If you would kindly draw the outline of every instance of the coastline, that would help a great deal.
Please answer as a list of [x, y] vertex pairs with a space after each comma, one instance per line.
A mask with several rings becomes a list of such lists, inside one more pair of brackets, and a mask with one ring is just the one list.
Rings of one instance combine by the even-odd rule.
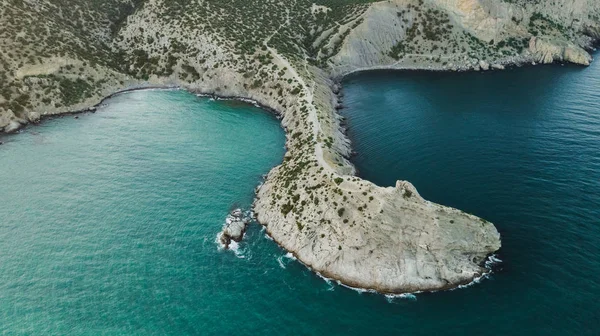
[[[341, 102], [340, 92], [341, 82], [351, 76], [364, 73], [382, 71], [407, 72], [457, 72], [476, 71], [472, 67], [466, 67], [458, 71], [451, 69], [434, 69], [423, 67], [377, 66], [356, 69], [348, 72], [342, 76], [334, 76], [328, 73], [320, 80], [313, 78], [310, 84], [313, 91], [315, 86], [325, 87], [325, 98], [319, 97], [321, 103], [329, 98], [328, 108], [329, 118], [335, 121], [333, 130], [325, 132], [334, 136], [334, 142], [342, 144], [342, 147], [336, 146], [334, 151], [344, 159], [343, 167], [339, 174], [338, 168], [332, 167], [324, 157], [324, 148], [315, 142], [315, 150], [314, 154], [322, 167], [326, 167], [333, 176], [343, 176], [350, 172], [349, 176], [356, 176], [356, 168], [347, 160], [352, 154], [351, 143], [347, 133], [348, 127], [343, 120], [345, 118], [336, 110], [336, 105]], [[260, 209], [260, 216], [257, 214], [257, 222], [267, 229], [271, 238], [281, 247], [294, 255], [296, 259], [316, 273], [350, 287], [371, 290], [384, 294], [398, 294], [428, 291], [446, 290], [463, 286], [488, 273], [484, 271], [483, 265], [489, 256], [493, 254], [497, 249], [485, 253], [485, 258], [478, 257], [478, 261], [467, 278], [462, 278], [445, 285], [428, 286], [424, 289], [414, 289], [367, 286], [363, 286], [361, 282], [350, 279], [346, 279], [337, 272], [332, 272], [306, 260], [306, 256], [300, 255], [297, 250], [284, 242], [281, 236], [277, 237], [270, 229], [274, 221], [286, 221], [286, 219], [275, 215], [272, 208], [265, 207], [263, 203], [267, 203], [273, 195], [265, 195], [265, 187], [273, 178], [272, 173], [281, 166], [274, 167], [258, 188], [253, 204], [253, 210]], [[286, 134], [286, 153], [283, 160], [290, 155], [290, 149], [293, 144], [292, 134], [298, 127], [289, 127], [290, 122], [285, 120], [286, 113], [262, 101], [261, 97], [251, 93], [244, 95], [218, 94], [219, 86], [211, 89], [203, 89], [182, 83], [178, 85], [172, 84], [145, 84], [137, 85], [116, 91], [100, 99], [99, 102], [87, 108], [55, 114], [41, 115], [40, 122], [49, 118], [93, 112], [108, 99], [123, 93], [141, 90], [185, 90], [198, 96], [209, 97], [218, 100], [234, 100], [252, 104], [273, 114], [277, 119], [281, 120], [281, 125]], [[405, 190], [404, 185], [393, 188], [382, 188], [373, 185], [373, 188], [384, 190], [389, 189]], [[511, 64], [516, 67], [531, 66], [528, 63]], [[304, 90], [309, 91], [309, 85], [303, 83]], [[271, 188], [267, 187], [266, 194], [272, 193]], [[270, 214], [266, 217], [262, 214], [266, 211]], [[414, 187], [408, 183], [409, 189]], [[261, 202], [261, 198], [269, 200]], [[297, 79], [302, 78], [296, 73]], [[315, 115], [312, 120], [317, 121]], [[471, 217], [477, 221], [476, 216]]]
[[[214, 92], [193, 89], [189, 89], [180, 84], [164, 84], [160, 85], [152, 84], [148, 85], [142, 84], [121, 89], [117, 89], [105, 96], [101, 97], [98, 102], [76, 110], [68, 110], [46, 114], [41, 114], [39, 120], [35, 122], [27, 122], [23, 124], [17, 129], [10, 132], [0, 131], [0, 137], [6, 136], [12, 134], [17, 134], [26, 127], [38, 124], [47, 119], [59, 118], [67, 116], [93, 112], [107, 100], [121, 94], [137, 91], [154, 90], [183, 90], [201, 97], [208, 97], [217, 100], [233, 100], [248, 103], [274, 114], [277, 119], [281, 120], [284, 114], [276, 109], [260, 102], [255, 99], [244, 96], [226, 95], [220, 95]], [[582, 67], [582, 65], [566, 61], [561, 62], [543, 63], [532, 63], [532, 57], [522, 58], [517, 62], [505, 61], [499, 63], [506, 67], [501, 69], [495, 68], [491, 68], [488, 70], [476, 70], [472, 67], [468, 66], [464, 66], [457, 69], [450, 69], [446, 67], [422, 67], [398, 65], [387, 65], [357, 68], [329, 78], [338, 89], [338, 93], [334, 92], [338, 102], [342, 101], [341, 91], [343, 82], [348, 79], [354, 76], [359, 76], [363, 74], [391, 71], [392, 72], [436, 72], [451, 73], [474, 72], [486, 73], [509, 70], [517, 68], [526, 68], [532, 66], [559, 66], [569, 65], [577, 67]], [[593, 45], [589, 49], [592, 54], [598, 52], [597, 46], [600, 46], [600, 39], [595, 41]], [[341, 131], [346, 135], [347, 128], [342, 127]]]
[[273, 238], [272, 234], [268, 231], [268, 227], [262, 224], [254, 217], [252, 217], [257, 223], [263, 227], [265, 234], [265, 238], [275, 243], [278, 247], [287, 252], [289, 258], [301, 264], [317, 276], [327, 282], [333, 281], [339, 285], [348, 289], [361, 293], [365, 292], [375, 294], [382, 295], [393, 298], [424, 293], [430, 293], [467, 288], [479, 283], [493, 274], [496, 266], [503, 262], [498, 258], [496, 253], [491, 253], [482, 261], [481, 266], [487, 270], [469, 280], [457, 285], [450, 285], [436, 289], [423, 291], [424, 290], [390, 291], [383, 291], [376, 288], [368, 288], [344, 282], [344, 280], [315, 269], [298, 258], [297, 254], [292, 251], [287, 250]]
[[[502, 65], [502, 68], [495, 68], [491, 66], [488, 70], [477, 69], [471, 66], [463, 66], [456, 69], [440, 66], [435, 67], [427, 66], [417, 67], [419, 66], [407, 66], [400, 64], [377, 66], [359, 68], [344, 72], [341, 75], [332, 77], [332, 78], [338, 86], [344, 81], [354, 76], [359, 76], [366, 73], [393, 71], [394, 72], [411, 72], [454, 73], [477, 72], [484, 74], [521, 68], [526, 68], [534, 66], [562, 66], [567, 65], [584, 68], [588, 66], [586, 65], [575, 63], [566, 60], [560, 61], [554, 61], [550, 63], [538, 63], [531, 57], [522, 57], [511, 60], [503, 60], [494, 64]], [[592, 46], [589, 53], [594, 54], [599, 50]], [[593, 44], [600, 45], [600, 39]], [[592, 61], [596, 61], [593, 57]]]
[[[279, 171], [278, 166], [272, 169], [258, 189], [253, 204], [253, 208], [257, 214], [256, 209], [260, 208], [260, 215], [257, 215], [257, 222], [262, 225], [277, 244], [287, 251], [293, 254], [296, 258], [313, 271], [348, 286], [356, 288], [363, 288], [366, 290], [372, 290], [386, 294], [397, 294], [414, 292], [420, 290], [416, 287], [408, 289], [397, 288], [389, 288], [373, 286], [363, 286], [362, 281], [354, 281], [350, 279], [346, 279], [335, 272], [329, 272], [326, 268], [320, 267], [309, 261], [295, 249], [288, 246], [281, 240], [281, 235], [278, 237], [270, 228], [274, 221], [281, 223], [288, 222], [285, 218], [277, 219], [273, 218], [274, 210], [278, 213], [278, 209], [266, 209], [261, 199], [268, 199], [273, 196], [270, 188], [264, 186], [273, 180], [273, 171]], [[97, 103], [90, 108], [67, 112], [61, 114], [44, 116], [44, 118], [57, 117], [82, 113], [90, 112], [110, 98], [123, 93], [141, 90], [185, 90], [196, 95], [225, 100], [236, 100], [253, 104], [274, 114], [277, 118], [282, 120], [281, 125], [285, 129], [287, 140], [285, 157], [290, 156], [291, 134], [296, 129], [288, 127], [283, 119], [284, 114], [275, 109], [268, 106], [255, 99], [241, 96], [223, 95], [216, 94], [214, 91], [206, 91], [188, 88], [183, 86], [167, 85], [144, 85], [142, 86], [132, 87], [117, 91], [103, 98]], [[346, 129], [341, 122], [342, 118], [331, 105], [330, 110], [331, 116], [337, 121], [331, 134], [336, 138], [336, 142], [342, 143], [349, 149], [339, 152], [339, 156], [347, 157], [346, 153], [351, 153], [350, 146], [350, 142], [346, 135]], [[471, 265], [472, 271], [472, 276], [463, 277], [447, 285], [438, 285], [430, 286], [424, 291], [448, 289], [463, 285], [482, 275], [482, 260], [475, 265]], [[318, 159], [322, 167], [327, 167], [327, 170], [334, 176], [344, 176], [344, 173], [338, 174], [337, 169], [329, 165], [323, 155], [323, 149], [316, 144], [314, 154]], [[352, 173], [348, 176], [354, 176], [356, 172], [353, 165], [347, 160], [344, 160], [344, 165], [352, 168], [344, 170]], [[391, 188], [381, 188], [374, 185], [370, 188], [375, 192], [380, 188], [385, 195], [390, 191], [384, 191]], [[327, 85], [328, 94], [333, 95], [334, 100], [340, 98], [334, 95], [332, 85]], [[406, 185], [402, 184], [402, 191], [405, 187], [414, 189], [411, 184]], [[265, 212], [270, 213], [268, 217], [263, 217]], [[486, 257], [494, 251], [485, 252]], [[326, 79], [334, 83], [330, 77]], [[326, 177], [326, 180], [334, 179]], [[418, 195], [415, 189], [414, 194]], [[319, 218], [316, 214], [314, 218]], [[348, 216], [355, 216], [351, 214]], [[473, 219], [477, 218], [472, 216]], [[362, 217], [362, 215], [356, 215]]]
[[[283, 119], [283, 113], [260, 102], [254, 99], [242, 96], [221, 95], [211, 92], [190, 89], [174, 85], [143, 85], [116, 91], [103, 98], [96, 104], [86, 109], [53, 115], [44, 116], [43, 119], [68, 115], [90, 112], [101, 105], [107, 100], [117, 95], [129, 92], [143, 90], [185, 90], [191, 93], [199, 96], [208, 97], [220, 100], [234, 100], [252, 104], [272, 113], [279, 119]], [[362, 287], [359, 282], [350, 282], [339, 276], [326, 270], [320, 270], [307, 263], [303, 262], [302, 259], [294, 250], [288, 249], [275, 238], [268, 228], [268, 221], [263, 222], [257, 219], [257, 222], [262, 225], [266, 229], [270, 236], [280, 247], [294, 255], [297, 260], [317, 274], [339, 282], [344, 285], [352, 288], [359, 289], [369, 290], [384, 294], [394, 294], [413, 293], [422, 290], [391, 290], [379, 289], [375, 287]], [[348, 73], [341, 78], [330, 78], [337, 87], [340, 87], [340, 83], [349, 76], [361, 73], [377, 71], [405, 71], [452, 72], [454, 71], [441, 69], [437, 70], [414, 68], [378, 68], [360, 69]], [[486, 274], [487, 273], [475, 273], [467, 280], [462, 280], [457, 283], [426, 290], [427, 291], [446, 290], [463, 286]], [[347, 137], [347, 127], [338, 122], [338, 130], [343, 136]], [[290, 132], [282, 122], [282, 126], [288, 136]], [[257, 192], [253, 205], [253, 210], [259, 197]], [[339, 91], [335, 96], [336, 100], [340, 101]], [[288, 143], [286, 141], [286, 156], [289, 151]], [[334, 114], [343, 118], [338, 112], [334, 110]], [[474, 71], [471, 69], [467, 69], [463, 71]], [[259, 187], [263, 187], [264, 181]], [[334, 90], [330, 87], [332, 94]], [[484, 264], [483, 260], [480, 264]]]
[[98, 102], [90, 106], [75, 110], [69, 110], [62, 112], [47, 114], [41, 114], [39, 118], [36, 122], [28, 122], [20, 125], [20, 127], [10, 132], [0, 132], [0, 138], [18, 134], [26, 128], [40, 124], [47, 120], [88, 113], [95, 113], [97, 109], [103, 105], [106, 100], [125, 93], [137, 91], [152, 90], [176, 90], [180, 87], [172, 86], [141, 86], [137, 87], [133, 87], [120, 90], [117, 90], [110, 94], [101, 98]]
[[101, 98], [99, 102], [88, 107], [71, 111], [67, 111], [50, 114], [42, 114], [37, 122], [28, 122], [24, 124], [21, 124], [21, 127], [11, 132], [0, 132], [0, 138], [18, 134], [26, 128], [40, 124], [47, 120], [62, 118], [68, 116], [73, 116], [88, 113], [95, 113], [99, 107], [105, 104], [106, 101], [122, 94], [138, 91], [160, 91], [183, 90], [191, 94], [201, 97], [212, 98], [216, 100], [232, 100], [250, 104], [272, 114], [279, 120], [283, 117], [281, 112], [266, 105], [262, 104], [258, 101], [250, 98], [239, 96], [223, 96], [212, 93], [206, 93], [194, 90], [190, 90], [182, 86], [170, 85], [153, 85], [151, 86], [138, 86], [115, 91], [105, 97]]
[[[283, 249], [289, 252], [300, 262], [318, 275], [337, 282], [344, 286], [358, 290], [372, 291], [386, 295], [394, 295], [409, 294], [417, 292], [447, 290], [467, 285], [474, 282], [490, 273], [490, 270], [483, 272], [474, 272], [470, 277], [448, 285], [423, 290], [417, 289], [410, 289], [392, 290], [384, 288], [361, 286], [360, 282], [349, 281], [332, 272], [314, 266], [310, 263], [304, 261], [302, 257], [293, 249], [288, 248], [269, 230], [270, 220], [260, 220], [257, 215], [256, 221], [264, 227], [269, 236]], [[87, 108], [76, 111], [68, 111], [60, 114], [42, 115], [40, 123], [45, 119], [92, 112], [107, 100], [121, 94], [134, 91], [147, 90], [185, 90], [200, 97], [209, 97], [218, 100], [234, 100], [255, 105], [271, 113], [277, 118], [282, 120], [285, 114], [278, 110], [247, 96], [220, 95], [211, 90], [190, 89], [182, 85], [140, 85], [116, 91], [104, 97], [97, 103]], [[326, 78], [333, 84], [327, 87], [337, 103], [341, 101], [340, 91], [342, 82], [350, 76], [371, 72], [385, 71], [404, 72], [457, 72], [449, 69], [435, 69], [387, 67], [360, 68], [350, 72], [341, 77], [332, 77]], [[346, 138], [345, 143], [350, 145], [347, 132], [349, 127], [343, 122], [337, 122], [337, 131]], [[257, 189], [252, 208], [254, 209], [260, 197], [260, 192], [269, 178], [270, 172]], [[486, 253], [486, 257], [477, 264], [482, 267], [494, 252]], [[282, 121], [281, 125], [289, 138], [294, 129], [289, 129]], [[344, 118], [332, 107], [332, 113], [340, 121]], [[513, 65], [517, 67], [530, 66], [527, 62]], [[289, 142], [286, 142], [286, 156], [290, 153]], [[475, 71], [472, 69], [466, 69], [460, 72]]]

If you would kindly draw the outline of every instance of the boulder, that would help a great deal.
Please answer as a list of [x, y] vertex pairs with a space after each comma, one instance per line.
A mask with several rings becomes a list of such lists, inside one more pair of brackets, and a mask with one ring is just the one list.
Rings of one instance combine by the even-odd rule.
[[35, 123], [39, 122], [40, 118], [40, 114], [37, 112], [29, 112], [27, 116], [30, 122]]
[[228, 215], [226, 219], [226, 223], [223, 228], [219, 237], [219, 241], [225, 248], [229, 248], [231, 241], [240, 242], [243, 238], [247, 225], [249, 222], [249, 217], [244, 215], [244, 213], [239, 209], [235, 209]]
[[340, 86], [338, 84], [334, 84], [332, 87], [332, 91], [334, 94], [338, 94], [340, 91]]
[[4, 129], [4, 132], [8, 133], [12, 133], [15, 132], [21, 128], [21, 124], [18, 122], [12, 119]]
[[489, 70], [490, 66], [489, 65], [486, 61], [482, 60], [479, 61], [479, 66], [482, 70], [486, 71]]

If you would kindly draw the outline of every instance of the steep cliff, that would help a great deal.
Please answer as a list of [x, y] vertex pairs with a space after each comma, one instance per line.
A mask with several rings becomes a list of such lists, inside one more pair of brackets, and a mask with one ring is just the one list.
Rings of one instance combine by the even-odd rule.
[[548, 2], [525, 1], [461, 0], [396, 0], [372, 4], [362, 17], [362, 23], [348, 33], [339, 53], [332, 57], [328, 65], [335, 77], [357, 70], [380, 68], [455, 70], [488, 70], [491, 65], [501, 66], [533, 62], [548, 63], [559, 61], [588, 65], [592, 58], [587, 51], [598, 36], [600, 3], [586, 0], [577, 1], [571, 0]]

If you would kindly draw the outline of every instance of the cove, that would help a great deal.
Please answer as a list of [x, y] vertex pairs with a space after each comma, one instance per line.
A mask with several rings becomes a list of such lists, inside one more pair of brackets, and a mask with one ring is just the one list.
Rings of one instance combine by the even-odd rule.
[[[502, 235], [501, 268], [490, 280], [459, 294], [453, 293], [455, 308], [461, 311], [461, 318], [449, 312], [437, 314], [456, 317], [455, 325], [485, 333], [485, 327], [495, 334], [593, 334], [598, 331], [600, 284], [597, 276], [600, 271], [600, 95], [600, 63], [596, 62], [588, 68], [552, 66], [534, 67], [489, 73], [376, 72], [351, 76], [344, 82], [344, 111], [353, 147], [357, 154], [353, 159], [361, 177], [381, 185], [392, 186], [398, 178], [410, 181], [426, 199], [461, 209], [492, 221]], [[442, 305], [446, 295], [419, 296], [419, 304], [431, 314]]]
[[[502, 267], [491, 279], [464, 289], [390, 299], [377, 294], [359, 293], [325, 281], [291, 258], [266, 237], [261, 227], [253, 223], [237, 252], [219, 250], [215, 239], [232, 207], [249, 208], [261, 176], [282, 161], [285, 137], [277, 120], [269, 113], [239, 102], [209, 100], [181, 91], [137, 91], [112, 97], [97, 113], [48, 120], [17, 135], [3, 137], [0, 149], [0, 332], [9, 334], [202, 335], [245, 334], [275, 335], [456, 334], [592, 334], [597, 330], [598, 260], [597, 194], [598, 160], [594, 142], [598, 135], [597, 114], [590, 113], [598, 104], [594, 91], [598, 71], [595, 63], [590, 69], [545, 67], [490, 74], [438, 74], [418, 73], [368, 74], [350, 78], [345, 85], [345, 104], [360, 174], [380, 184], [390, 184], [397, 178], [409, 179], [427, 199], [459, 207], [494, 221], [503, 234]], [[449, 110], [446, 102], [431, 103], [432, 95], [456, 89], [464, 83], [462, 98], [484, 95], [482, 84], [492, 85], [503, 75], [516, 96], [530, 90], [555, 92], [543, 97], [554, 97], [554, 107], [543, 111], [511, 110], [512, 114], [488, 108]], [[541, 149], [528, 142], [505, 147], [495, 145], [493, 154], [476, 147], [486, 133], [489, 140], [553, 136]], [[367, 126], [400, 107], [405, 117], [382, 124], [378, 133]], [[473, 141], [450, 146], [444, 126]], [[537, 89], [523, 80], [546, 74]], [[550, 104], [531, 95], [528, 107]], [[418, 126], [427, 121], [441, 121], [436, 130]], [[565, 176], [539, 174], [547, 169], [568, 172]], [[449, 149], [458, 160], [439, 161]], [[375, 152], [383, 153], [378, 162], [364, 162]], [[540, 164], [521, 167], [525, 160], [542, 160]], [[535, 118], [524, 124], [509, 116]], [[421, 140], [418, 136], [428, 136], [430, 152]], [[579, 96], [567, 96], [571, 89], [580, 89]], [[551, 146], [561, 143], [569, 150], [565, 152]], [[441, 117], [454, 114], [455, 124]], [[494, 102], [506, 105], [506, 94]], [[562, 119], [579, 114], [581, 121]], [[402, 142], [398, 134], [406, 135], [412, 141]], [[534, 154], [547, 149], [543, 159]], [[446, 173], [449, 180], [433, 179]], [[482, 123], [480, 130], [466, 125]], [[409, 102], [405, 89], [416, 99]], [[418, 120], [406, 124], [410, 115]]]
[[[241, 300], [252, 280], [259, 279], [268, 268], [255, 267], [266, 260], [249, 252], [241, 259], [245, 246], [236, 254], [219, 250], [215, 240], [228, 212], [236, 207], [249, 208], [262, 175], [281, 162], [284, 152], [284, 134], [278, 121], [269, 113], [247, 104], [233, 101], [213, 101], [184, 91], [132, 91], [112, 97], [97, 112], [48, 120], [17, 135], [4, 137], [0, 152], [0, 178], [3, 182], [0, 205], [0, 333], [19, 334], [211, 334], [234, 327], [225, 324], [229, 308], [249, 309]], [[270, 254], [282, 252], [262, 238], [272, 268], [281, 269]]]

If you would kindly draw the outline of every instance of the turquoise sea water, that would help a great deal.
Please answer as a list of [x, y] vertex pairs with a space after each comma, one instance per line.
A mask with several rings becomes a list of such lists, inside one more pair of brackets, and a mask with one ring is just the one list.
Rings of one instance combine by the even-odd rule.
[[362, 175], [382, 185], [391, 185], [397, 179], [409, 179], [426, 198], [486, 217], [496, 224], [503, 237], [502, 266], [491, 278], [465, 289], [390, 299], [380, 295], [355, 292], [318, 278], [266, 238], [259, 225], [252, 225], [238, 252], [219, 250], [215, 240], [228, 212], [235, 207], [248, 208], [262, 175], [283, 159], [284, 135], [276, 118], [264, 111], [241, 103], [210, 100], [179, 91], [139, 91], [116, 96], [96, 113], [48, 120], [17, 135], [1, 137], [0, 156], [0, 333], [31, 335], [233, 335], [484, 335], [513, 334], [596, 335], [599, 329], [600, 217], [600, 62], [589, 68], [541, 67], [482, 74], [391, 73], [358, 75], [345, 81], [345, 111], [357, 156], [353, 158]]

